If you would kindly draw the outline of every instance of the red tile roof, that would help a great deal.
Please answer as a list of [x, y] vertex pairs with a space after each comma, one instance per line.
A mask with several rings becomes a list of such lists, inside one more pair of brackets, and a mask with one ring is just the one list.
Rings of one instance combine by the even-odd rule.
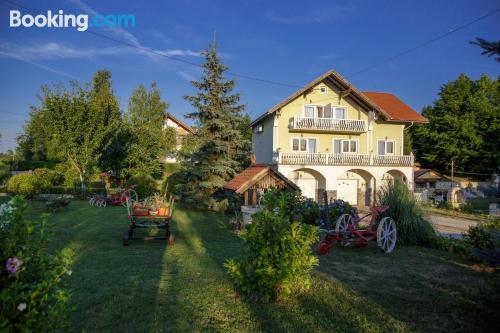
[[226, 183], [224, 187], [231, 190], [236, 190], [242, 186], [243, 184], [252, 179], [257, 175], [264, 170], [265, 170], [270, 167], [269, 166], [265, 164], [252, 164], [252, 165], [237, 175], [232, 179]]
[[373, 92], [362, 92], [367, 97], [374, 103], [388, 113], [392, 121], [405, 121], [424, 122], [428, 122], [428, 120], [420, 114], [404, 103], [394, 95], [389, 93]]
[[271, 168], [270, 165], [264, 164], [252, 164], [225, 184], [224, 187], [227, 189], [236, 191], [237, 193], [241, 193], [245, 190], [263, 177], [270, 172], [276, 176], [281, 179], [291, 188], [295, 190], [300, 190], [297, 186], [287, 178], [279, 172]]

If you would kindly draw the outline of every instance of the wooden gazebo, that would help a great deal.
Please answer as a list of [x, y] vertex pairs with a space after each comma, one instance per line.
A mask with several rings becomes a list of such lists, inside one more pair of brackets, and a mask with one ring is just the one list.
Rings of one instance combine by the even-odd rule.
[[266, 191], [272, 188], [276, 188], [281, 189], [285, 188], [291, 191], [299, 191], [300, 188], [279, 172], [273, 169], [270, 165], [264, 164], [252, 164], [252, 165], [237, 175], [231, 180], [226, 183], [224, 187], [229, 190], [234, 191], [239, 194], [243, 194], [244, 198], [244, 206], [256, 207], [258, 202], [257, 195]]

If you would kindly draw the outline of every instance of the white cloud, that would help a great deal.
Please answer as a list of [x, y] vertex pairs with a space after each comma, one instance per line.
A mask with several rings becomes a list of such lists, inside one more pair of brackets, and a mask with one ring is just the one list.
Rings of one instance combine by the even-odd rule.
[[[119, 28], [105, 28], [105, 30], [110, 32], [117, 36], [122, 40], [135, 47], [136, 53], [141, 53], [147, 55], [151, 57], [157, 57], [161, 54], [167, 56], [200, 56], [199, 52], [188, 50], [177, 49], [169, 50], [163, 50], [150, 48], [142, 45], [138, 38], [130, 32], [126, 30]], [[99, 14], [98, 12], [84, 2], [80, 0], [70, 0], [74, 5], [88, 14], [93, 15]]]
[[[0, 51], [18, 56], [27, 59], [64, 59], [87, 58], [92, 58], [100, 56], [107, 56], [142, 53], [137, 49], [123, 46], [113, 47], [94, 48], [76, 47], [70, 45], [54, 42], [41, 43], [24, 45], [5, 42], [0, 41]], [[173, 49], [169, 50], [153, 50], [157, 53], [156, 56], [162, 55], [169, 56], [199, 56], [199, 53], [191, 50], [177, 49]]]

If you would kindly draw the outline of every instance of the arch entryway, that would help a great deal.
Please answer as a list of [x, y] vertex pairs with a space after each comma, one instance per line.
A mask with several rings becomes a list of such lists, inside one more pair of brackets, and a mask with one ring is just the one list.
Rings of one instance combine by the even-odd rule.
[[380, 186], [385, 186], [396, 181], [400, 181], [407, 185], [408, 185], [408, 180], [405, 174], [399, 170], [394, 169], [388, 171], [384, 173], [382, 177]]
[[375, 177], [368, 171], [360, 169], [350, 169], [337, 178], [336, 184], [337, 198], [348, 202], [352, 205], [361, 206], [368, 206], [372, 205], [374, 198], [374, 190], [376, 187]]
[[313, 199], [317, 201], [321, 198], [321, 193], [325, 190], [326, 184], [326, 180], [324, 176], [319, 172], [315, 170], [307, 168], [298, 168], [286, 176], [297, 185], [302, 190], [302, 195]]

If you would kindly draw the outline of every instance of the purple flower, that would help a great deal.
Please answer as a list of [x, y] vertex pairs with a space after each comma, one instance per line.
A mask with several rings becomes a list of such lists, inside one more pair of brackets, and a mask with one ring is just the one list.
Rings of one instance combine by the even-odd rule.
[[9, 258], [6, 263], [6, 266], [7, 270], [10, 274], [14, 274], [16, 273], [23, 263], [23, 261], [14, 257], [13, 258]]

